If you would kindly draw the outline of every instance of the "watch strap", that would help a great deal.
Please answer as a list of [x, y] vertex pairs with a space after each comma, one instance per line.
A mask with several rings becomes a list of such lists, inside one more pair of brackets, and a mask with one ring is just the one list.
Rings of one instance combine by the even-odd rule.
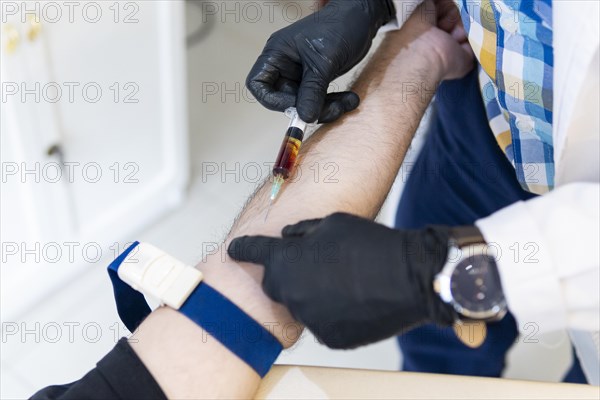
[[109, 265], [108, 272], [112, 283], [119, 317], [132, 333], [151, 312], [143, 293], [157, 299], [163, 304], [176, 309], [221, 343], [264, 378], [283, 348], [280, 342], [266, 329], [228, 299], [209, 285], [203, 282], [201, 272], [194, 268], [188, 266], [149, 244], [136, 242], [130, 246]]
[[450, 228], [450, 236], [451, 240], [458, 248], [474, 244], [485, 243], [485, 240], [480, 230], [474, 225], [468, 226], [459, 226]]

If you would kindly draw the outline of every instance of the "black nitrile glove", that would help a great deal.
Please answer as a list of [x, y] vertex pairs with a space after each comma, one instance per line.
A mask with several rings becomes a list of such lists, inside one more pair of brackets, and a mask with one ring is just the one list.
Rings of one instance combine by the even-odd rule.
[[423, 323], [432, 322], [445, 326], [452, 324], [456, 316], [451, 306], [444, 303], [433, 290], [433, 278], [443, 267], [448, 252], [448, 228], [438, 227], [412, 231], [398, 231], [352, 215], [338, 213], [321, 220], [304, 221], [282, 229], [283, 238], [248, 236], [237, 238], [229, 246], [228, 253], [233, 259], [265, 265], [265, 272], [262, 286], [267, 295], [277, 302], [283, 303], [297, 320], [309, 328], [318, 339], [331, 348], [351, 348], [385, 339]]
[[328, 85], [336, 78], [347, 72], [364, 58], [371, 46], [373, 38], [381, 26], [393, 19], [395, 11], [392, 0], [331, 0], [323, 9], [289, 26], [274, 33], [268, 40], [262, 53], [248, 75], [246, 84], [250, 91], [262, 105], [272, 110], [280, 111], [295, 106], [302, 120], [311, 123], [318, 119], [322, 123], [334, 121], [346, 112], [351, 111], [358, 107], [359, 101], [358, 95], [352, 92], [346, 92], [327, 94]]

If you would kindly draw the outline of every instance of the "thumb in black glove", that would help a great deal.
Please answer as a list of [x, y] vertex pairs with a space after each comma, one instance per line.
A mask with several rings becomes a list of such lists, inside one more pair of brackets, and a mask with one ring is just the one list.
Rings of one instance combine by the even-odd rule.
[[393, 18], [395, 12], [392, 0], [332, 0], [321, 10], [273, 34], [247, 77], [247, 87], [262, 105], [273, 110], [280, 111], [295, 106], [302, 120], [311, 123], [318, 119], [323, 123], [334, 121], [345, 113], [358, 107], [359, 101], [358, 95], [352, 92], [344, 92], [327, 94], [328, 86], [333, 80], [347, 72], [364, 58], [378, 29]]
[[263, 289], [273, 300], [284, 304], [295, 318], [309, 328], [318, 339], [331, 348], [351, 348], [379, 341], [426, 322], [434, 322], [444, 326], [452, 324], [456, 316], [451, 306], [442, 302], [433, 289], [434, 276], [442, 269], [448, 250], [448, 233], [446, 228], [438, 227], [415, 231], [398, 231], [352, 215], [338, 213], [321, 220], [308, 220], [282, 229], [283, 238], [248, 236], [235, 239], [229, 246], [228, 253], [233, 259], [265, 265]]

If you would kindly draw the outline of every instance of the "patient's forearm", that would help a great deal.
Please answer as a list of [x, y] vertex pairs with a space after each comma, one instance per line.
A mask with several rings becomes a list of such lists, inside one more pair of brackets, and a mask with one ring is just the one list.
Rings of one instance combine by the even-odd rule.
[[[360, 108], [337, 123], [321, 129], [306, 142], [302, 150], [299, 170], [301, 174], [293, 183], [286, 184], [265, 223], [264, 218], [268, 201], [268, 187], [262, 187], [249, 202], [234, 225], [224, 247], [235, 237], [254, 234], [279, 235], [282, 227], [304, 219], [322, 217], [336, 211], [344, 211], [372, 218], [377, 214], [393, 182], [409, 144], [438, 82], [439, 74], [421, 54], [413, 49], [400, 32], [390, 33], [354, 87], [363, 100]], [[259, 378], [256, 373], [214, 339], [204, 339], [200, 329], [174, 310], [162, 308], [146, 319], [135, 336], [132, 346], [169, 397], [227, 397], [251, 397], [258, 387]], [[278, 324], [273, 332], [286, 348], [294, 343], [300, 330], [283, 307], [270, 301], [261, 290], [262, 267], [234, 262], [223, 253], [207, 257], [207, 261], [198, 266], [204, 273], [205, 281], [222, 293], [260, 323]], [[337, 173], [325, 180], [323, 167], [327, 164]], [[314, 170], [320, 170], [320, 177], [315, 175]]]

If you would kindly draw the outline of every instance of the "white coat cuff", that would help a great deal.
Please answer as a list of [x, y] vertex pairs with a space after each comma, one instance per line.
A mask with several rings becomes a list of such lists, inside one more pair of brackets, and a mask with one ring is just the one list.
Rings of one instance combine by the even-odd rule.
[[535, 329], [541, 333], [565, 328], [567, 319], [559, 276], [554, 269], [551, 252], [545, 239], [529, 209], [536, 206], [537, 199], [516, 203], [476, 222], [487, 243], [497, 250], [497, 263], [505, 296], [509, 309], [515, 317], [520, 331], [530, 333]]

